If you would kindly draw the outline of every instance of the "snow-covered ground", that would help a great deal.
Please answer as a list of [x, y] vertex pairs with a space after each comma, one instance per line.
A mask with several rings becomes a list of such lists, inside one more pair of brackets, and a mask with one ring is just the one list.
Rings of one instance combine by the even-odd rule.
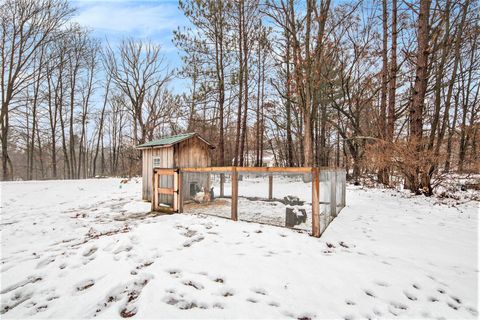
[[192, 214], [158, 215], [149, 214], [150, 204], [140, 200], [141, 184], [136, 179], [121, 185], [119, 178], [74, 181], [16, 182], [1, 184], [1, 318], [116, 318], [133, 316], [139, 318], [403, 318], [476, 318], [478, 314], [478, 217], [479, 203], [472, 201], [456, 206], [438, 205], [435, 200], [392, 191], [372, 190], [349, 187], [347, 191], [347, 205], [319, 239], [289, 229]]

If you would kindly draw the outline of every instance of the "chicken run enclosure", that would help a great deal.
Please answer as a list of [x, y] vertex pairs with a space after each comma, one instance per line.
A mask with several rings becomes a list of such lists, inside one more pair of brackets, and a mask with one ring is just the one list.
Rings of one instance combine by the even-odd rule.
[[303, 167], [299, 168], [267, 167], [198, 167], [174, 169], [170, 168], [153, 168], [152, 210], [164, 212], [183, 212], [212, 215], [237, 220], [260, 223], [291, 228], [309, 232], [314, 236], [319, 237], [330, 223], [338, 214], [345, 205], [346, 173], [344, 169]]

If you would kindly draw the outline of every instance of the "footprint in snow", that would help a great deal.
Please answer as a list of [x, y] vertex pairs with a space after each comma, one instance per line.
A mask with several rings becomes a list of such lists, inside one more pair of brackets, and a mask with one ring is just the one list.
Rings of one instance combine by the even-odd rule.
[[51, 256], [52, 257], [48, 257], [38, 262], [37, 266], [36, 267], [37, 269], [42, 268], [55, 261], [56, 258]]
[[267, 291], [265, 289], [261, 288], [252, 288], [251, 290], [255, 293], [261, 295], [267, 295]]
[[190, 238], [197, 234], [197, 231], [193, 230], [187, 228], [187, 231], [184, 233], [181, 234], [184, 236]]
[[90, 256], [98, 250], [99, 249], [95, 246], [94, 246], [90, 248], [85, 251], [84, 251], [83, 255], [84, 257], [88, 257]]
[[95, 281], [92, 279], [88, 279], [79, 283], [75, 286], [77, 291], [83, 291], [91, 287], [95, 284]]
[[150, 260], [148, 260], [144, 262], [136, 267], [137, 270], [144, 269], [142, 268], [148, 267], [154, 263], [154, 261]]
[[404, 304], [397, 302], [392, 301], [391, 303], [390, 301], [390, 305], [394, 308], [398, 310], [404, 311], [408, 309], [408, 307]]
[[455, 296], [450, 296], [450, 298], [456, 302], [458, 304], [462, 304], [461, 300], [457, 297]]
[[17, 293], [11, 300], [11, 304], [3, 304], [2, 302], [2, 306], [0, 310], [0, 314], [4, 314], [8, 312], [24, 302], [28, 300], [33, 297], [33, 292], [30, 292], [26, 294]]
[[95, 317], [101, 312], [108, 308], [115, 302], [122, 300], [127, 297], [125, 304], [120, 310], [120, 316], [125, 317], [132, 317], [137, 313], [137, 309], [136, 302], [141, 293], [142, 290], [153, 277], [153, 275], [145, 274], [132, 281], [126, 284], [121, 284], [113, 288], [110, 292], [102, 302], [98, 304], [93, 315]]
[[170, 274], [173, 277], [177, 278], [181, 277], [182, 271], [178, 269], [170, 269], [165, 271]]
[[459, 306], [458, 306], [451, 302], [447, 302], [447, 305], [451, 308], [455, 310], [458, 310]]
[[346, 299], [348, 300], [345, 300], [345, 303], [348, 305], [353, 306], [351, 305], [356, 305], [356, 303], [354, 301], [350, 300]]
[[131, 251], [134, 248], [130, 245], [122, 245], [118, 247], [117, 248], [117, 249], [112, 253], [117, 254], [124, 251], [127, 252]]
[[274, 301], [270, 302], [267, 304], [272, 307], [280, 307], [280, 304]]
[[46, 300], [48, 301], [52, 301], [57, 299], [61, 297], [57, 295], [51, 295], [47, 297]]
[[222, 285], [225, 281], [222, 277], [213, 277], [212, 280], [217, 283], [222, 283]]
[[376, 296], [373, 291], [369, 290], [364, 290], [364, 293], [368, 296], [373, 297], [371, 298], [376, 298]]
[[191, 280], [187, 280], [182, 283], [186, 286], [190, 286], [198, 290], [200, 290], [204, 289], [204, 286], [201, 284], [197, 282]]
[[192, 238], [186, 241], [183, 245], [183, 247], [187, 248], [192, 246], [194, 243], [199, 242], [205, 239], [204, 238], [202, 235], [198, 235], [198, 236]]
[[163, 301], [168, 304], [176, 307], [181, 310], [186, 310], [196, 308], [204, 309], [208, 309], [208, 306], [204, 303], [199, 303], [194, 300], [190, 301], [188, 301], [182, 298], [183, 297], [178, 297], [173, 295], [169, 295], [169, 296], [164, 297]]
[[49, 305], [43, 304], [45, 305], [41, 305], [36, 308], [36, 311], [37, 313], [42, 312], [46, 310], [47, 310], [48, 306]]
[[303, 314], [301, 314], [296, 317], [299, 320], [310, 320], [316, 317], [316, 315], [315, 314], [305, 313]]
[[375, 284], [382, 287], [389, 287], [390, 285], [390, 284], [384, 281], [376, 281]]
[[381, 317], [383, 314], [381, 311], [375, 308], [372, 310], [374, 314], [378, 317]]
[[283, 311], [283, 313], [282, 311], [283, 315], [287, 316], [286, 317], [295, 319], [295, 316], [292, 312], [288, 311]]
[[12, 285], [0, 291], [0, 294], [4, 294], [10, 292], [14, 290], [25, 286], [28, 284], [37, 282], [42, 280], [42, 277], [36, 276], [29, 276], [27, 279], [23, 280]]
[[406, 291], [403, 292], [406, 297], [410, 300], [412, 301], [416, 301], [419, 299], [416, 296]]
[[234, 296], [235, 291], [232, 289], [228, 289], [228, 288], [223, 290], [219, 293], [224, 297], [229, 297]]
[[474, 316], [478, 316], [478, 312], [475, 308], [471, 307], [467, 307], [466, 309]]

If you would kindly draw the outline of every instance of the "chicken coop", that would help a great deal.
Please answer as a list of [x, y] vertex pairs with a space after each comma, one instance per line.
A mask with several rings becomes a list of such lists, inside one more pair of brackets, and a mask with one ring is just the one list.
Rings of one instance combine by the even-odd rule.
[[138, 146], [143, 156], [143, 199], [152, 202], [152, 211], [173, 212], [212, 215], [224, 218], [279, 226], [308, 232], [318, 238], [346, 205], [346, 170], [341, 168], [321, 167], [211, 167], [210, 151], [214, 146], [196, 133], [187, 133], [148, 142]]
[[[176, 168], [189, 167], [197, 167], [201, 168], [210, 166], [211, 160], [210, 150], [215, 148], [212, 144], [196, 133], [185, 133], [147, 142], [136, 147], [142, 152], [142, 196], [143, 200], [151, 201], [154, 200], [158, 206], [169, 208], [174, 208], [179, 189], [176, 185], [175, 175], [179, 174]], [[182, 188], [182, 197], [186, 200], [209, 186], [208, 176], [202, 175], [192, 175], [188, 177], [188, 181], [184, 181], [184, 188]], [[159, 194], [152, 198], [153, 183], [156, 183], [159, 189]], [[156, 176], [153, 172], [157, 172]]]

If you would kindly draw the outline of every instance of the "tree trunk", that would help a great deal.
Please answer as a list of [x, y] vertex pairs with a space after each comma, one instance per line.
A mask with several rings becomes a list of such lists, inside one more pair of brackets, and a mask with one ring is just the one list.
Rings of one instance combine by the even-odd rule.
[[[420, 159], [423, 148], [422, 136], [423, 132], [423, 115], [428, 78], [429, 34], [429, 26], [430, 0], [420, 0], [420, 8], [418, 20], [417, 35], [416, 70], [415, 84], [414, 84], [413, 95], [409, 110], [410, 118], [410, 137], [409, 141], [411, 146], [415, 151], [417, 159]], [[417, 193], [420, 186], [419, 176], [421, 168], [417, 163], [413, 164], [411, 182], [409, 187], [411, 191]], [[421, 179], [429, 185], [424, 187], [430, 188], [428, 179]]]
[[239, 34], [238, 38], [239, 66], [238, 81], [239, 85], [238, 98], [237, 119], [236, 130], [235, 153], [234, 162], [234, 166], [239, 166], [240, 148], [240, 144], [242, 124], [242, 117], [243, 95], [243, 62], [243, 25], [242, 21], [243, 13], [243, 0], [240, 0], [238, 3], [239, 16], [238, 20]]
[[[382, 16], [383, 35], [382, 58], [382, 79], [380, 97], [381, 95], [380, 103], [379, 126], [379, 132], [378, 136], [382, 139], [387, 139], [387, 130], [386, 126], [387, 116], [387, 96], [388, 74], [388, 56], [387, 58], [388, 50], [388, 9], [387, 0], [382, 0], [383, 15]], [[389, 181], [388, 170], [386, 167], [381, 167], [378, 171], [377, 175], [379, 182], [383, 184], [388, 185]]]

